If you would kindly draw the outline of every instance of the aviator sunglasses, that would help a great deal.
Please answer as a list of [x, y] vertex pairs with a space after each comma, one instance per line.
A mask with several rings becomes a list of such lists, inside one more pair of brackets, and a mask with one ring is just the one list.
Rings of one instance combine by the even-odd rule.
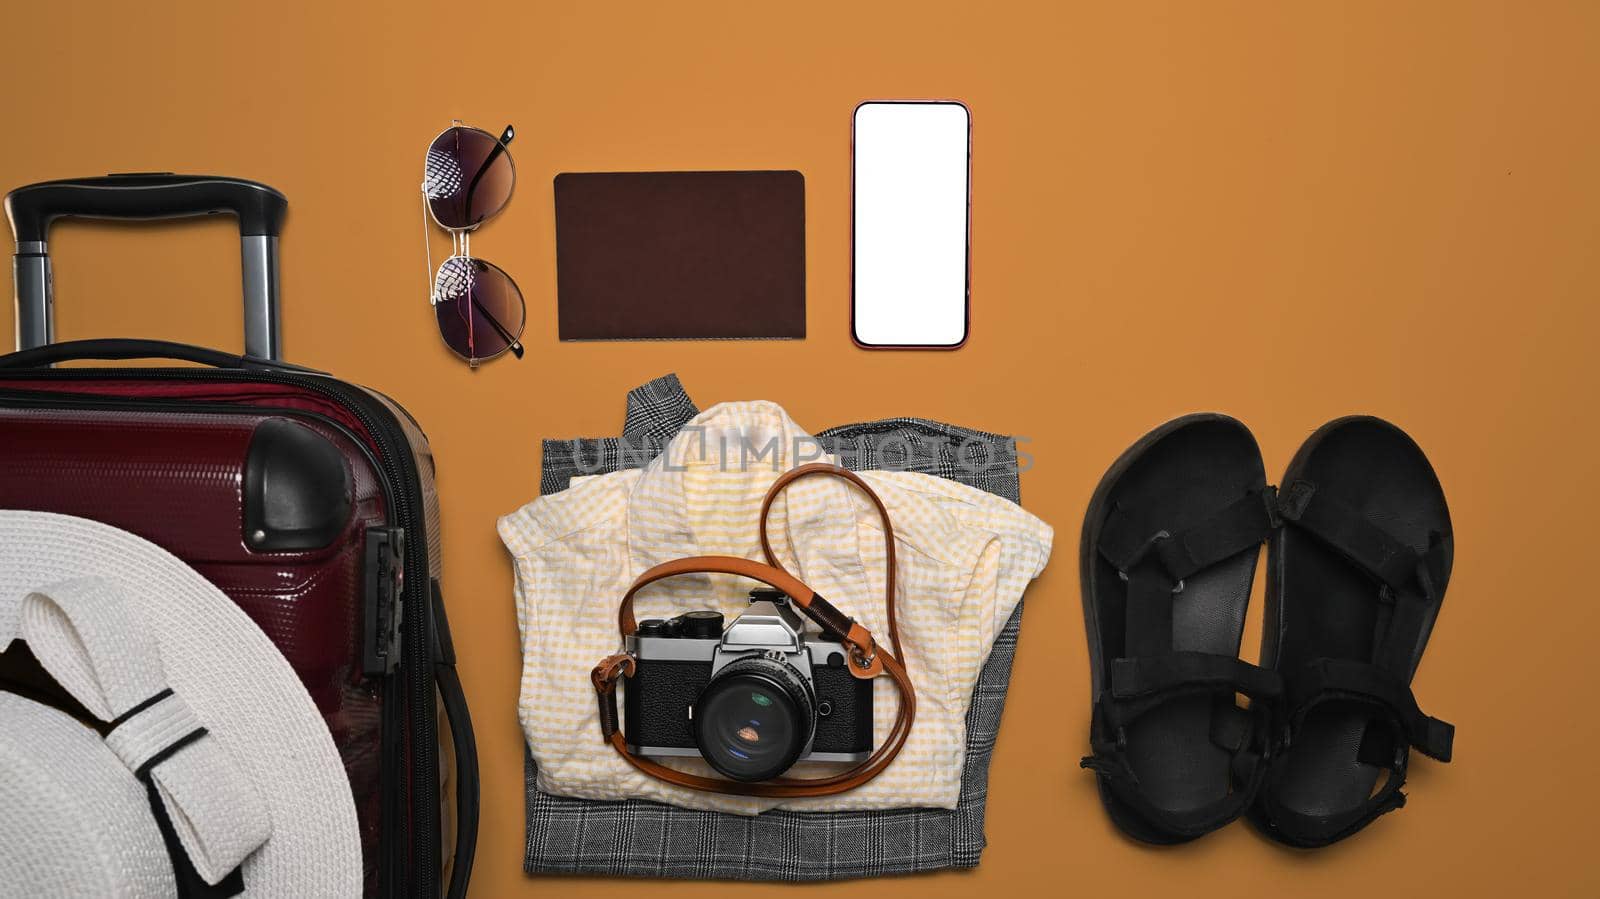
[[[433, 140], [427, 151], [422, 189], [425, 214], [424, 231], [431, 299], [441, 336], [448, 348], [472, 367], [510, 351], [520, 360], [525, 351], [520, 342], [526, 316], [524, 300], [514, 280], [499, 267], [471, 255], [470, 235], [477, 227], [503, 210], [512, 196], [516, 171], [507, 147], [515, 135], [509, 124], [499, 138], [456, 121]], [[434, 272], [427, 217], [451, 234], [451, 254]]]

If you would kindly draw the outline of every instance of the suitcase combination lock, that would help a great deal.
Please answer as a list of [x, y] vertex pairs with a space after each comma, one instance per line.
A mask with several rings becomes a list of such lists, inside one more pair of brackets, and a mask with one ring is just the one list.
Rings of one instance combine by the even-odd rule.
[[362, 653], [363, 673], [368, 676], [382, 676], [393, 672], [400, 655], [400, 633], [403, 607], [405, 541], [405, 529], [396, 527], [367, 529], [364, 571], [366, 584], [364, 610]]

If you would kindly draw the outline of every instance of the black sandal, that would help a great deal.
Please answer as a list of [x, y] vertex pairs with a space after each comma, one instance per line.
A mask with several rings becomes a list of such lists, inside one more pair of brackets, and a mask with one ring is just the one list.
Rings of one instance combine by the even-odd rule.
[[[1263, 464], [1255, 439], [1241, 423], [1224, 415], [1200, 414], [1177, 419], [1146, 435], [1113, 464], [1091, 500], [1080, 546], [1082, 590], [1092, 672], [1091, 755], [1080, 763], [1097, 774], [1102, 800], [1112, 820], [1131, 837], [1165, 845], [1191, 840], [1234, 820], [1250, 805], [1266, 771], [1265, 756], [1272, 732], [1270, 712], [1281, 687], [1277, 675], [1237, 659], [1259, 548], [1274, 525], [1274, 495], [1265, 483]], [[1252, 698], [1249, 711], [1236, 705], [1237, 692]]]
[[1350, 836], [1384, 813], [1401, 807], [1410, 746], [1445, 763], [1450, 760], [1454, 728], [1419, 711], [1410, 684], [1443, 600], [1452, 565], [1453, 537], [1444, 494], [1430, 463], [1411, 438], [1391, 424], [1368, 416], [1332, 421], [1309, 438], [1289, 466], [1280, 493], [1279, 511], [1285, 525], [1269, 543], [1268, 595], [1261, 660], [1284, 677], [1286, 728], [1252, 819], [1269, 836], [1296, 847], [1319, 847]]

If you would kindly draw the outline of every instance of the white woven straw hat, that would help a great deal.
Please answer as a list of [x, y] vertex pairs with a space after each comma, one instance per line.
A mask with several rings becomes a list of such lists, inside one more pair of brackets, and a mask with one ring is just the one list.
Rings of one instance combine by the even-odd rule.
[[342, 897], [361, 894], [362, 868], [355, 805], [336, 747], [309, 695], [279, 651], [230, 599], [183, 562], [142, 538], [97, 522], [49, 513], [0, 511], [0, 651], [21, 638], [46, 672], [95, 720], [88, 721], [0, 689], [0, 885], [0, 892], [44, 899], [69, 896], [170, 897], [183, 885], [194, 895]]

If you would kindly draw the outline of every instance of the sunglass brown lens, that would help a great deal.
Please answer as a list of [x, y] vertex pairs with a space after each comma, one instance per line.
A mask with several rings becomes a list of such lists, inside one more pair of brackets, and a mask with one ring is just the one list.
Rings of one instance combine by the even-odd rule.
[[525, 323], [525, 306], [518, 287], [505, 272], [492, 264], [479, 259], [457, 256], [446, 260], [439, 270], [435, 283], [435, 312], [441, 335], [448, 347], [459, 356], [470, 361], [482, 361], [498, 356], [519, 340]]
[[510, 201], [515, 179], [514, 166], [508, 150], [494, 137], [479, 129], [457, 126], [449, 129], [434, 140], [427, 151], [423, 188], [431, 212], [441, 226], [452, 229], [467, 229], [475, 227], [501, 210]]

